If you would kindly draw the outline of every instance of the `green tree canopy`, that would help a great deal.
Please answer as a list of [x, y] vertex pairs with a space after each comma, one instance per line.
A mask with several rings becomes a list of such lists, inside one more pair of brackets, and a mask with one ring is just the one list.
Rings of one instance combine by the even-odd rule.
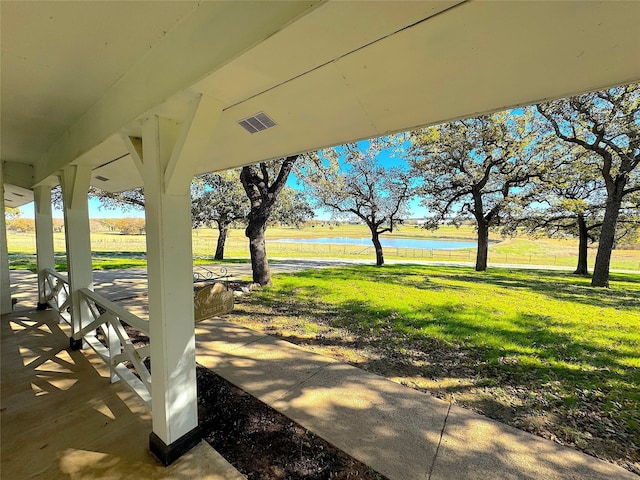
[[507, 218], [527, 204], [530, 197], [532, 180], [537, 176], [541, 162], [539, 150], [534, 147], [531, 110], [527, 110], [517, 115], [510, 115], [506, 112], [448, 123], [411, 132], [409, 136], [410, 143], [409, 156], [413, 174], [422, 180], [417, 192], [423, 199], [423, 203], [432, 214], [426, 226], [434, 228], [443, 223], [459, 224], [471, 219], [476, 223], [478, 240], [476, 270], [483, 271], [487, 269], [488, 241], [490, 228], [504, 223]]
[[229, 170], [224, 172], [202, 174], [193, 183], [197, 186], [193, 189], [192, 202], [192, 220], [194, 228], [216, 224], [219, 232], [214, 259], [221, 261], [224, 257], [224, 249], [229, 228], [233, 222], [244, 222], [249, 211], [249, 204], [239, 178], [239, 170]]
[[608, 287], [611, 254], [615, 244], [616, 230], [625, 197], [640, 191], [640, 84], [634, 84], [558, 100], [537, 106], [537, 110], [546, 120], [553, 134], [562, 141], [578, 147], [598, 159], [598, 170], [605, 186], [606, 194], [605, 208], [592, 280], [592, 286]]
[[392, 232], [399, 222], [408, 215], [407, 204], [413, 194], [410, 177], [407, 170], [399, 167], [384, 168], [378, 160], [381, 151], [389, 146], [386, 139], [371, 139], [366, 150], [361, 149], [358, 144], [350, 144], [306, 155], [304, 161], [298, 165], [297, 174], [317, 206], [330, 209], [340, 218], [356, 218], [364, 222], [370, 230], [376, 254], [376, 265], [384, 265], [384, 256], [379, 236], [386, 232]]

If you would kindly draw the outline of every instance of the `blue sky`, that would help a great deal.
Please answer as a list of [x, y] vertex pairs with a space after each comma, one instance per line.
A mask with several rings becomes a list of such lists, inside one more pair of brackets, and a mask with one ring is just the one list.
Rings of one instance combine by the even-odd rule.
[[[130, 209], [125, 211], [120, 209], [114, 210], [102, 208], [99, 200], [95, 199], [89, 199], [89, 212], [90, 218], [144, 218], [144, 210]], [[392, 156], [389, 150], [383, 150], [377, 157], [379, 164], [384, 167], [389, 167], [403, 165], [403, 160], [397, 157]], [[425, 217], [427, 213], [426, 209], [420, 205], [420, 199], [413, 199], [410, 203], [411, 218], [418, 218]], [[20, 208], [21, 216], [27, 218], [34, 218], [34, 204], [30, 203]], [[290, 175], [287, 185], [297, 190], [302, 189], [294, 175]], [[331, 218], [331, 212], [326, 212], [322, 210], [316, 210], [316, 218], [321, 219], [327, 219]], [[53, 213], [53, 218], [63, 218], [63, 211], [54, 208]], [[357, 144], [365, 151], [368, 147], [368, 141], [362, 141]]]
[[[101, 208], [99, 200], [95, 199], [89, 199], [89, 212], [90, 218], [129, 218], [133, 217], [142, 218], [144, 217], [144, 210], [131, 210], [127, 211], [117, 210], [109, 210]], [[21, 216], [27, 218], [34, 218], [34, 206], [33, 202], [20, 208]], [[54, 208], [52, 213], [54, 218], [63, 218], [63, 211]]]

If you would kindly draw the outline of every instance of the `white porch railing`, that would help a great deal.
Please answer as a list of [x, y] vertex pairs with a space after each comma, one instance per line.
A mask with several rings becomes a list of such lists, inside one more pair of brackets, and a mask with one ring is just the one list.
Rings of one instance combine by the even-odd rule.
[[71, 325], [71, 315], [69, 312], [71, 305], [71, 298], [68, 280], [64, 276], [52, 269], [44, 269], [42, 278], [46, 302], [55, 310], [57, 311], [62, 320]]
[[[121, 380], [151, 408], [151, 375], [144, 362], [150, 351], [149, 345], [135, 348], [128, 334], [125, 324], [149, 336], [149, 323], [89, 289], [82, 289], [78, 291], [78, 300], [87, 306], [92, 318], [82, 320], [83, 328], [71, 335], [74, 340], [83, 339], [98, 355], [110, 369], [111, 383]], [[53, 270], [47, 269], [45, 273], [45, 282], [49, 289], [45, 292], [48, 303], [56, 310], [67, 323], [71, 324], [70, 315], [67, 311], [71, 305], [70, 287], [66, 278]], [[137, 376], [127, 367], [126, 362], [131, 362], [136, 371]]]
[[[149, 323], [114, 303], [88, 289], [80, 289], [79, 294], [80, 301], [86, 304], [94, 320], [72, 335], [75, 340], [84, 339], [110, 368], [111, 374], [111, 381], [123, 380], [147, 405], [151, 410], [151, 375], [144, 362], [145, 358], [149, 356], [149, 345], [135, 348], [125, 328], [125, 324], [149, 336]], [[138, 375], [137, 377], [125, 364], [129, 360]], [[101, 333], [101, 339], [98, 338], [98, 332]]]

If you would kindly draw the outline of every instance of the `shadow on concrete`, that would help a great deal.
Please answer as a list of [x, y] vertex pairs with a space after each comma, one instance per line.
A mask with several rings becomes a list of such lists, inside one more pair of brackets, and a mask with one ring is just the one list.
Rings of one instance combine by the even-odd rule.
[[631, 473], [580, 453], [480, 416], [351, 366], [311, 353], [281, 340], [268, 337], [221, 320], [208, 320], [198, 325], [197, 332], [197, 354], [199, 362], [343, 450], [391, 479], [529, 478], [534, 479], [564, 479], [635, 478]]

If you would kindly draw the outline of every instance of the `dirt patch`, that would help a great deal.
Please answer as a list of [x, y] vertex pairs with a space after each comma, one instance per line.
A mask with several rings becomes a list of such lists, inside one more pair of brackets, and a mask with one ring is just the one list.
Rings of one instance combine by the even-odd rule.
[[[361, 462], [354, 459], [342, 451], [254, 397], [240, 389], [207, 368], [197, 365], [198, 411], [199, 424], [203, 431], [204, 439], [232, 465], [251, 480], [385, 480], [386, 478]], [[125, 324], [125, 328], [135, 346], [140, 347], [149, 344], [147, 336]], [[151, 371], [151, 365], [148, 357], [144, 363]]]
[[237, 469], [252, 480], [305, 479], [376, 479], [381, 480], [385, 478], [362, 463], [357, 461], [324, 440], [225, 380], [206, 368], [198, 366], [197, 372], [198, 390], [199, 422], [205, 433], [205, 440]]

